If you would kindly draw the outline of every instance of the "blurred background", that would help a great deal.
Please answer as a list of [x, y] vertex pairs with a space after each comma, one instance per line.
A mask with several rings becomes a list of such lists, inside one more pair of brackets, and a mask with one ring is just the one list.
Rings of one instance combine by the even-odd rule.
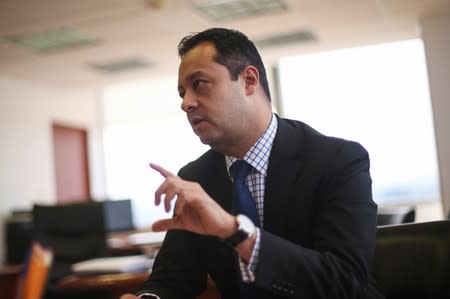
[[[325, 134], [356, 140], [368, 149], [371, 158], [374, 198], [381, 208], [414, 206], [417, 222], [446, 218], [450, 207], [450, 141], [448, 137], [450, 105], [450, 0], [207, 0], [198, 1], [152, 0], [88, 0], [68, 1], [46, 0], [0, 0], [0, 220], [2, 225], [11, 214], [30, 210], [35, 203], [51, 204], [73, 202], [131, 199], [134, 227], [149, 227], [156, 219], [169, 216], [159, 207], [153, 207], [153, 193], [163, 179], [148, 167], [148, 162], [155, 162], [175, 172], [207, 149], [192, 132], [180, 107], [181, 101], [177, 95], [178, 42], [185, 35], [212, 27], [226, 27], [240, 30], [256, 43], [266, 65], [272, 90], [274, 110], [281, 116], [303, 120]], [[0, 256], [4, 257], [4, 229], [0, 233]]]

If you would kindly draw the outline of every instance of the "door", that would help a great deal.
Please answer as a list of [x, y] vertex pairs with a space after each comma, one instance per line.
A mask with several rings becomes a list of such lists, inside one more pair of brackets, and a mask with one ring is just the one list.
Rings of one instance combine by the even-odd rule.
[[55, 170], [56, 190], [56, 195], [58, 203], [64, 203], [76, 201], [86, 201], [90, 199], [89, 171], [88, 164], [87, 137], [87, 132], [85, 129], [66, 126], [59, 124], [52, 124], [53, 133], [54, 155]]

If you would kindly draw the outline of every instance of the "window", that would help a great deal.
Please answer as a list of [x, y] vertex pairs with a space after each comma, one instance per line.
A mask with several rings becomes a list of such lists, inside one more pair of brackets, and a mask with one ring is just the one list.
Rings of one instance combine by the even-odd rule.
[[430, 100], [423, 45], [420, 39], [399, 42], [286, 58], [279, 63], [279, 79], [284, 117], [298, 119], [307, 123], [324, 134], [357, 141], [370, 152], [374, 199], [379, 205], [399, 204], [435, 200], [439, 199], [438, 171]]

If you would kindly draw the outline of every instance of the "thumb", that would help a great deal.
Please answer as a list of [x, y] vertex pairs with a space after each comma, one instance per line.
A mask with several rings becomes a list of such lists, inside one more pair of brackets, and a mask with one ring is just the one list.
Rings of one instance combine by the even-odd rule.
[[167, 219], [162, 219], [157, 221], [153, 223], [152, 227], [152, 231], [156, 232], [160, 232], [165, 231], [172, 229], [176, 229], [180, 227], [177, 226], [177, 222], [176, 220], [177, 216], [173, 216], [175, 217]]

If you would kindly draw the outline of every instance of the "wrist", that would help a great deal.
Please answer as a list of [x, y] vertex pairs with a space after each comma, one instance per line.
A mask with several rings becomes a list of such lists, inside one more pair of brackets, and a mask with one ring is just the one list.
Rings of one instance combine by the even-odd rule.
[[237, 216], [229, 215], [229, 217], [227, 217], [224, 225], [221, 231], [218, 236], [220, 238], [224, 240], [226, 239], [235, 233], [238, 229], [238, 223], [236, 217]]
[[[234, 217], [235, 225], [234, 232], [223, 240], [231, 247], [236, 248], [240, 244], [248, 239], [253, 238], [256, 232], [256, 227], [250, 219], [246, 215], [240, 214]], [[237, 224], [237, 229], [236, 227]]]
[[238, 253], [241, 258], [247, 263], [249, 262], [252, 256], [254, 248], [257, 238], [257, 233], [254, 234], [250, 236], [235, 247], [235, 249]]

